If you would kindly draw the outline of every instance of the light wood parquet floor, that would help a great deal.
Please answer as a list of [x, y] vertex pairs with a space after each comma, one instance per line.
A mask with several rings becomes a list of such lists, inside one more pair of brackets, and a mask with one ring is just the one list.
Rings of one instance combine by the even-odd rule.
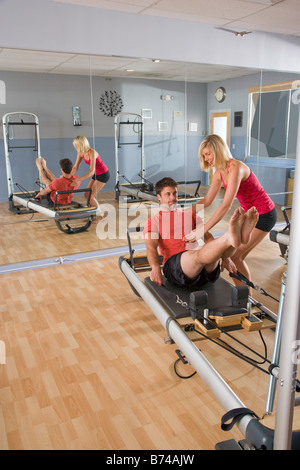
[[[60, 231], [52, 219], [48, 219], [39, 213], [16, 215], [8, 210], [8, 202], [0, 203], [0, 266], [8, 264], [47, 258], [72, 255], [78, 253], [109, 249], [118, 246], [127, 246], [126, 231], [127, 225], [137, 225], [137, 223], [145, 221], [150, 214], [151, 206], [147, 203], [134, 203], [120, 208], [113, 193], [100, 193], [99, 202], [105, 215], [113, 211], [116, 216], [116, 231], [109, 236], [100, 238], [97, 233], [97, 223], [93, 223], [87, 231], [73, 235], [68, 235]], [[227, 229], [229, 217], [237, 205], [235, 202], [229, 215], [217, 224], [211, 232], [219, 233]], [[216, 210], [222, 199], [222, 193], [219, 199], [206, 211], [205, 216]], [[207, 191], [207, 187], [200, 187], [201, 197]], [[279, 206], [278, 208], [278, 219], [283, 220]], [[133, 243], [142, 243], [142, 235]], [[127, 218], [123, 219], [126, 212]], [[83, 224], [79, 219], [78, 223]]]
[[[119, 270], [117, 257], [106, 258], [0, 275], [0, 339], [6, 344], [6, 364], [0, 364], [0, 449], [57, 449], [190, 450], [213, 449], [217, 442], [232, 438], [243, 439], [236, 427], [230, 432], [223, 432], [219, 425], [224, 411], [198, 375], [185, 381], [176, 376], [173, 369], [176, 345], [164, 344], [166, 333], [146, 304], [134, 294], [124, 276]], [[201, 341], [201, 350], [246, 405], [260, 415], [264, 413], [268, 379], [266, 375], [207, 341]], [[266, 239], [248, 260], [255, 282], [277, 298], [280, 292], [280, 280], [285, 267], [277, 245]], [[48, 225], [43, 234], [37, 234], [34, 228], [30, 242], [34, 248], [44, 243], [43, 257], [47, 252], [47, 242], [55, 235], [57, 245], [60, 239], [64, 255], [67, 249], [65, 243], [76, 243], [75, 238], [61, 233], [52, 221], [38, 223], [42, 228]], [[237, 336], [263, 353], [263, 347], [257, 333], [235, 332]], [[265, 330], [264, 336], [271, 358], [274, 330]], [[263, 296], [262, 302], [276, 312], [277, 303]], [[32, 259], [40, 258], [42, 251], [32, 249]], [[192, 373], [188, 366], [182, 366], [182, 375]], [[3, 252], [9, 251], [9, 238]], [[20, 237], [19, 242], [24, 250], [24, 239]], [[26, 227], [33, 224], [18, 224]], [[48, 228], [53, 223], [53, 231]]]

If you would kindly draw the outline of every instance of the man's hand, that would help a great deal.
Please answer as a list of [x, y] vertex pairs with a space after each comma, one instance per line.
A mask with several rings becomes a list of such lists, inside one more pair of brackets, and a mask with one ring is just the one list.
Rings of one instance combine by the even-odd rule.
[[79, 184], [81, 181], [78, 177], [77, 179], [74, 179], [70, 185], [72, 187], [73, 187]]
[[183, 237], [184, 242], [188, 242], [192, 243], [204, 237], [204, 223], [198, 223], [196, 229], [193, 230], [188, 234]]
[[150, 276], [151, 281], [155, 283], [160, 286], [162, 285], [162, 274], [160, 266], [153, 266], [152, 269]]
[[237, 269], [235, 264], [232, 260], [231, 258], [224, 258], [223, 260], [222, 258], [221, 268], [221, 272], [223, 272], [225, 268], [229, 273], [233, 273], [235, 274], [237, 273]]

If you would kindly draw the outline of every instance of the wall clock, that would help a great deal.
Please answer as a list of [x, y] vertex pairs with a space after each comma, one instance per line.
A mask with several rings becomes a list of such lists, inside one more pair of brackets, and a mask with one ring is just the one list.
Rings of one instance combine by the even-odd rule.
[[123, 103], [121, 98], [119, 94], [115, 91], [106, 91], [101, 95], [99, 103], [99, 109], [107, 116], [115, 116], [119, 113], [120, 113], [123, 107]]
[[224, 101], [226, 97], [226, 91], [224, 87], [220, 87], [216, 90], [215, 95], [215, 97], [218, 102], [220, 103]]

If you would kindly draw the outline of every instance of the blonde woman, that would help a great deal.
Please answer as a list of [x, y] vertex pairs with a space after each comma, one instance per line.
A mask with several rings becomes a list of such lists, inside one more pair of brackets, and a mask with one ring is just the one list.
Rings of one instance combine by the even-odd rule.
[[[249, 167], [241, 161], [234, 159], [222, 138], [217, 135], [209, 135], [202, 142], [199, 148], [199, 157], [201, 169], [207, 171], [211, 168], [215, 168], [215, 170], [210, 187], [205, 197], [200, 202], [204, 205], [204, 209], [212, 204], [220, 190], [223, 183], [225, 190], [225, 194], [222, 203], [209, 219], [204, 223], [204, 233], [210, 231], [231, 209], [234, 199], [237, 198], [242, 208], [246, 213], [251, 207], [255, 207], [260, 216], [248, 242], [239, 246], [231, 258], [235, 264], [237, 269], [249, 279], [251, 279], [250, 272], [245, 260], [246, 256], [262, 241], [275, 224], [277, 219], [277, 215], [275, 205], [261, 185], [255, 175]], [[195, 237], [195, 232], [188, 235], [189, 240]], [[192, 208], [196, 209], [196, 205]]]
[[[77, 172], [82, 160], [89, 165], [89, 171], [81, 177], [78, 177], [73, 181], [72, 186], [76, 185], [82, 180], [92, 177], [87, 187], [92, 189], [90, 201], [93, 207], [97, 207], [100, 215], [101, 213], [100, 207], [97, 200], [97, 193], [102, 189], [109, 179], [110, 176], [108, 168], [104, 163], [97, 152], [97, 151], [91, 148], [88, 139], [84, 136], [77, 136], [73, 141], [73, 145], [77, 153], [77, 158], [74, 166], [72, 170], [72, 176]], [[88, 191], [84, 196], [88, 199]]]

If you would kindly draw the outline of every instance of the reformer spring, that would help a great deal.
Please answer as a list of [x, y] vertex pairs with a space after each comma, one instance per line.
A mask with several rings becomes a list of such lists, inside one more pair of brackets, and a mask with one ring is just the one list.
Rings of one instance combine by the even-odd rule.
[[[191, 332], [191, 329], [196, 332], [196, 333], [213, 342], [229, 352], [252, 365], [263, 372], [269, 375], [269, 371], [266, 370], [258, 366], [268, 362], [271, 366], [271, 362], [267, 358], [267, 347], [262, 335], [260, 331], [259, 332], [265, 351], [265, 355], [263, 356], [259, 353], [248, 346], [244, 343], [233, 336], [230, 333], [219, 326], [217, 326], [220, 332], [226, 335], [246, 349], [247, 349], [262, 359], [262, 362], [259, 362], [254, 359], [247, 356], [242, 353], [231, 346], [223, 340], [216, 341], [206, 335], [195, 328], [194, 325], [189, 325], [189, 329]], [[176, 303], [179, 303], [186, 308], [196, 313], [195, 309], [191, 309], [186, 302], [181, 301], [181, 300], [177, 294], [176, 299]], [[210, 320], [209, 318], [205, 318], [207, 322], [216, 327], [215, 323]], [[202, 320], [204, 317], [202, 315]]]

